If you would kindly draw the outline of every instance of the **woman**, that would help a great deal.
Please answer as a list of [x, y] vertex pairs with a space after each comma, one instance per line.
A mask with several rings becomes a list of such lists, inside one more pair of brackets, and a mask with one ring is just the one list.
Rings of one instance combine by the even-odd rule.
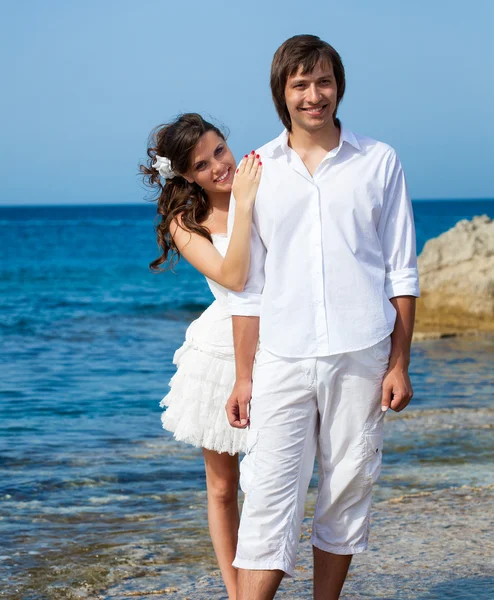
[[[147, 184], [155, 188], [161, 222], [157, 226], [158, 241], [163, 254], [149, 266], [156, 271], [163, 263], [174, 264], [182, 256], [206, 277], [215, 299], [209, 308], [188, 327], [185, 344], [175, 353], [176, 373], [170, 382], [171, 390], [160, 405], [168, 407], [162, 416], [163, 427], [174, 433], [175, 438], [202, 448], [205, 462], [208, 500], [208, 518], [211, 537], [222, 575], [230, 598], [236, 598], [236, 571], [231, 565], [235, 555], [239, 517], [237, 493], [239, 476], [238, 453], [244, 449], [246, 431], [229, 427], [224, 407], [236, 380], [231, 317], [227, 307], [227, 289], [242, 290], [246, 282], [249, 265], [252, 211], [263, 165], [254, 153], [245, 156], [237, 170], [234, 158], [221, 131], [196, 113], [182, 115], [172, 123], [158, 127], [151, 135], [148, 151], [148, 167], [141, 166]], [[235, 218], [229, 244], [227, 238], [227, 223], [230, 195], [233, 190], [236, 202]]]

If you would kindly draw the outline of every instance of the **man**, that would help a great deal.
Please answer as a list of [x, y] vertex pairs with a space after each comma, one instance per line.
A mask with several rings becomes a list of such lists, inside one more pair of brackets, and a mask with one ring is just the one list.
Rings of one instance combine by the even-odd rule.
[[[317, 450], [319, 469], [319, 487], [311, 539], [314, 553], [314, 597], [318, 600], [338, 599], [353, 555], [367, 548], [372, 485], [378, 478], [381, 462], [383, 419], [386, 409], [403, 410], [412, 397], [408, 368], [418, 284], [413, 217], [402, 168], [394, 150], [383, 143], [354, 134], [341, 126], [336, 114], [345, 89], [345, 72], [337, 51], [316, 36], [302, 35], [287, 40], [275, 53], [270, 76], [274, 103], [286, 130], [259, 150], [264, 167], [255, 207], [250, 275], [244, 292], [230, 294], [235, 346], [237, 379], [226, 409], [233, 427], [249, 427], [247, 452], [241, 466], [241, 485], [246, 493], [234, 566], [238, 567], [238, 600], [267, 600], [273, 598], [284, 574], [293, 574], [307, 490]], [[260, 343], [252, 384], [252, 373], [258, 338]]]

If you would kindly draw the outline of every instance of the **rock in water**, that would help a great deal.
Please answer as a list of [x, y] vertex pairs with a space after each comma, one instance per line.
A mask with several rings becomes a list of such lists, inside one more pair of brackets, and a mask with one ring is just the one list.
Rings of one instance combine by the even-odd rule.
[[471, 220], [461, 220], [450, 230], [427, 242], [418, 260], [423, 306], [428, 311], [442, 311], [455, 310], [463, 313], [485, 317], [494, 317], [494, 220], [484, 215], [475, 217]]

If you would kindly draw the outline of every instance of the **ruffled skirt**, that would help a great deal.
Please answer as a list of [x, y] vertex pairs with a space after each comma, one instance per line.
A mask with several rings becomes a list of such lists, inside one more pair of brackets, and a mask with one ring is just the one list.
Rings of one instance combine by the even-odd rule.
[[173, 361], [177, 367], [177, 371], [170, 381], [170, 391], [161, 402], [160, 407], [168, 407], [162, 415], [163, 428], [173, 433], [175, 439], [220, 453], [227, 452], [232, 455], [245, 451], [246, 430], [236, 429], [230, 426], [226, 415], [225, 406], [235, 383], [235, 364], [233, 355], [229, 356], [211, 353], [196, 344], [187, 341], [175, 353]]

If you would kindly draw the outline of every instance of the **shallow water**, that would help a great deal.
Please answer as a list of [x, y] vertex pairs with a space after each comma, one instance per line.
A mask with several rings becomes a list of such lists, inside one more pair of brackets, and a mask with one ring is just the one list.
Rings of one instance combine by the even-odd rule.
[[[124, 578], [156, 578], [165, 586], [180, 585], [214, 566], [206, 526], [204, 476], [200, 451], [179, 444], [159, 428], [159, 412], [156, 402], [128, 404], [124, 413], [117, 395], [102, 406], [92, 397], [83, 407], [62, 406], [60, 398], [46, 394], [42, 402], [32, 401], [28, 418], [24, 403], [13, 403], [4, 414], [0, 452], [1, 459], [0, 534], [3, 540], [0, 561], [0, 579], [10, 581], [6, 598], [29, 598], [45, 592], [47, 598], [71, 598], [75, 593], [106, 588]], [[376, 501], [411, 492], [465, 484], [482, 485], [491, 482], [494, 448], [491, 432], [483, 427], [492, 419], [492, 367], [493, 344], [492, 340], [441, 340], [422, 343], [414, 349], [413, 366], [416, 400], [406, 420], [389, 419], [383, 474], [375, 493]], [[128, 380], [124, 372], [117, 379]], [[431, 387], [439, 392], [429, 396]]]
[[[126, 579], [155, 581], [157, 589], [184, 583], [214, 567], [206, 526], [205, 481], [200, 451], [177, 443], [161, 429], [159, 404], [173, 370], [170, 357], [181, 343], [187, 324], [207, 306], [210, 296], [204, 280], [184, 264], [173, 274], [154, 276], [145, 267], [155, 256], [150, 207], [119, 207], [93, 209], [0, 210], [0, 361], [3, 370], [0, 382], [0, 598], [22, 599], [95, 597]], [[389, 421], [382, 479], [376, 491], [377, 500], [416, 491], [466, 484], [482, 485], [490, 481], [494, 450], [486, 425], [492, 414], [494, 340], [486, 338], [427, 341], [414, 346], [411, 370], [414, 387], [413, 418]], [[459, 216], [472, 216], [462, 203], [450, 203], [447, 210], [434, 203], [416, 210], [419, 245], [439, 227]], [[476, 213], [493, 209], [494, 203], [485, 203], [478, 209], [467, 207]]]

